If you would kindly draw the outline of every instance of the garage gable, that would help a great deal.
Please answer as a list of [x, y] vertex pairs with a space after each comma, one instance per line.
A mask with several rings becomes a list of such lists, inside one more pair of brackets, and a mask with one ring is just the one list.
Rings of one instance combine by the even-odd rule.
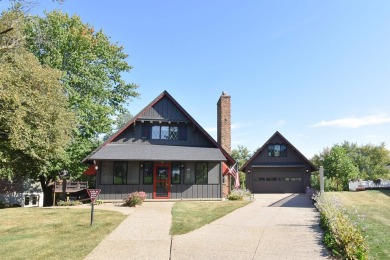
[[310, 187], [310, 176], [311, 172], [318, 170], [315, 166], [284, 137], [278, 132], [278, 131], [268, 139], [241, 168], [240, 170], [247, 173], [246, 183], [248, 188], [255, 193], [290, 193], [304, 192], [306, 187]]

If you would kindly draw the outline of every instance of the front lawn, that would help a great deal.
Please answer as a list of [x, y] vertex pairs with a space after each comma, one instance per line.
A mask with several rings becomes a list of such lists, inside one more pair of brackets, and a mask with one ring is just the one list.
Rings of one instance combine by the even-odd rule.
[[0, 209], [0, 254], [0, 258], [11, 259], [83, 259], [111, 232], [124, 220], [126, 216], [120, 213], [111, 211], [103, 211], [95, 210], [93, 226], [90, 226], [90, 210], [82, 209], [63, 209], [41, 208], [10, 208], [10, 209]]
[[369, 246], [369, 255], [370, 259], [390, 259], [390, 191], [375, 191], [348, 192], [332, 192], [331, 194], [340, 198], [345, 206], [350, 209], [355, 208], [359, 214], [366, 215], [363, 223], [366, 227], [366, 231], [362, 235], [367, 236], [366, 240]]
[[210, 202], [188, 201], [181, 201], [174, 204], [172, 211], [172, 225], [170, 231], [171, 235], [177, 235], [184, 234], [201, 227], [241, 207], [246, 205], [251, 202], [245, 201], [226, 201]]

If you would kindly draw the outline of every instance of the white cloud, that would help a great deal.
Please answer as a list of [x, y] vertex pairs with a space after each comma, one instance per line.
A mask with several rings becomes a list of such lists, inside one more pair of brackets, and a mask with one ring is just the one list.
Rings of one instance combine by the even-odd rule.
[[354, 117], [348, 118], [344, 118], [328, 121], [322, 121], [311, 126], [316, 127], [321, 127], [332, 126], [348, 128], [357, 128], [365, 126], [374, 125], [378, 125], [388, 123], [390, 123], [390, 117], [389, 117], [385, 115], [371, 115], [373, 116], [369, 116], [358, 118]]

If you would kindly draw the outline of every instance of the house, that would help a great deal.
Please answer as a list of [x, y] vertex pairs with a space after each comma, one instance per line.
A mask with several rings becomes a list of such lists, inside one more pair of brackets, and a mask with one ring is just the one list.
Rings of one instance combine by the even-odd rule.
[[233, 165], [235, 161], [229, 154], [230, 150], [230, 97], [224, 92], [218, 102], [218, 112], [219, 142], [215, 141], [183, 108], [168, 92], [164, 91], [124, 126], [82, 161], [97, 166], [96, 179], [96, 188], [101, 189], [99, 199], [106, 200], [122, 200], [130, 193], [136, 191], [145, 191], [148, 199], [191, 199], [195, 198], [220, 199], [228, 193], [228, 177], [223, 176], [223, 163]]
[[14, 206], [16, 205], [24, 207], [43, 207], [43, 192], [40, 183], [31, 180], [23, 181], [16, 181], [18, 180], [11, 181], [7, 179], [0, 179], [0, 201], [10, 206]]
[[311, 172], [319, 170], [315, 166], [284, 137], [279, 132], [275, 132], [265, 144], [255, 152], [253, 156], [242, 166], [240, 170], [246, 173], [246, 187], [254, 193], [301, 193], [305, 192], [306, 187], [311, 187], [310, 178]]

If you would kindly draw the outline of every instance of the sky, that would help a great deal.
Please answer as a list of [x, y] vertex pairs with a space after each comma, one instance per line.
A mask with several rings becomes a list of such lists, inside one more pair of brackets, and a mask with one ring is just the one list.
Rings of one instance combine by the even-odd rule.
[[[326, 148], [347, 140], [360, 145], [385, 143], [390, 150], [390, 1], [384, 0], [277, 0], [236, 1], [226, 0], [168, 0], [85, 1], [67, 0], [62, 5], [48, 0], [43, 0], [31, 11], [42, 16], [45, 10], [59, 9], [71, 15], [76, 14], [86, 23], [103, 30], [113, 43], [117, 42], [129, 56], [126, 61], [134, 68], [123, 76], [126, 82], [139, 85], [140, 98], [129, 101], [127, 107], [134, 116], [166, 89], [198, 123], [216, 139], [217, 101], [224, 90], [231, 96], [232, 108], [232, 149], [242, 145], [252, 152], [263, 145], [277, 130], [309, 159]], [[0, 9], [5, 10], [8, 1], [0, 1]]]

